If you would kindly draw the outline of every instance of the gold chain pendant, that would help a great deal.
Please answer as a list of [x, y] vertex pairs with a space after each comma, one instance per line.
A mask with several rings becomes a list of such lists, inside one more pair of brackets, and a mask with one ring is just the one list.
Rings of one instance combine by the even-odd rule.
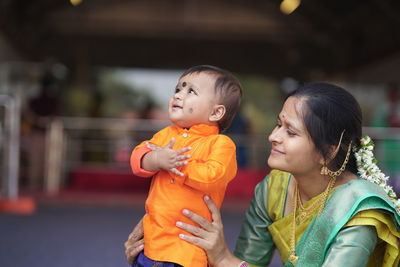
[[[292, 211], [293, 217], [293, 222], [292, 235], [290, 241], [290, 252], [289, 261], [295, 266], [297, 263], [299, 258], [296, 254], [296, 225], [300, 224], [303, 221], [308, 218], [307, 210], [302, 205], [297, 183], [296, 182], [293, 197]], [[325, 205], [325, 203], [336, 181], [336, 177], [332, 177], [327, 186], [320, 200], [316, 200], [318, 205], [315, 206], [316, 208], [319, 207], [321, 212]], [[296, 215], [298, 205], [299, 203], [301, 211], [297, 219]], [[315, 202], [310, 209], [310, 213], [314, 208]]]
[[293, 254], [291, 256], [290, 254], [289, 261], [295, 266], [296, 265], [298, 260], [298, 256], [297, 256]]
[[307, 217], [307, 213], [305, 212], [301, 212], [300, 216], [299, 220], [300, 218], [300, 223], [304, 221]]
[[296, 217], [295, 221], [296, 225], [300, 225], [303, 221], [304, 222], [307, 217], [307, 214], [305, 212], [301, 212], [303, 213], [300, 213], [298, 217]]

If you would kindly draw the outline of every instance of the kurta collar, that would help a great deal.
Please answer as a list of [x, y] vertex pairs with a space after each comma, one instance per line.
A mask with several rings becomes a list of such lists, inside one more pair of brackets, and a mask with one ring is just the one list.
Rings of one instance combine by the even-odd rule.
[[217, 134], [219, 133], [219, 129], [218, 126], [209, 125], [205, 124], [196, 124], [198, 125], [194, 125], [188, 129], [176, 126], [177, 129], [180, 134], [185, 132], [189, 134], [204, 135], [208, 135]]

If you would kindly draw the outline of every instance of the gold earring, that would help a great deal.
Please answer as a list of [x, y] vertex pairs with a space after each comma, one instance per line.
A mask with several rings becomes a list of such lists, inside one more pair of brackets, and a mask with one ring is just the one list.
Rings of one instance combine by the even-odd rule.
[[[324, 161], [323, 165], [321, 168], [320, 174], [323, 175], [328, 175], [331, 177], [336, 177], [338, 176], [344, 171], [349, 159], [350, 153], [351, 151], [352, 141], [351, 141], [348, 148], [345, 159], [341, 167], [336, 171], [331, 171], [328, 167], [326, 161]], [[334, 155], [336, 155], [340, 148], [340, 147], [345, 130], [342, 131], [340, 138], [339, 143], [337, 147], [334, 152]]]
[[345, 160], [344, 161], [341, 167], [336, 171], [331, 171], [327, 166], [325, 161], [321, 169], [321, 174], [324, 175], [328, 175], [331, 177], [336, 177], [340, 175], [345, 169], [348, 162], [351, 150], [352, 142], [352, 140], [349, 145]]
[[328, 173], [328, 168], [326, 164], [326, 161], [324, 161], [323, 166], [321, 168], [320, 174], [323, 175], [327, 175]]

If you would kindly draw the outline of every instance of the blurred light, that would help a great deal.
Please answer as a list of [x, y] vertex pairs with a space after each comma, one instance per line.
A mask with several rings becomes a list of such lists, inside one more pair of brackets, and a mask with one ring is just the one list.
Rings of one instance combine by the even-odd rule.
[[292, 92], [298, 88], [299, 87], [299, 83], [296, 79], [289, 77], [285, 77], [281, 82], [280, 86], [282, 90], [285, 94], [288, 94]]
[[298, 8], [301, 2], [301, 0], [283, 0], [280, 5], [280, 8], [281, 12], [287, 15], [291, 14], [294, 11]]
[[79, 5], [79, 3], [80, 5], [83, 0], [70, 0], [70, 3], [75, 6]]

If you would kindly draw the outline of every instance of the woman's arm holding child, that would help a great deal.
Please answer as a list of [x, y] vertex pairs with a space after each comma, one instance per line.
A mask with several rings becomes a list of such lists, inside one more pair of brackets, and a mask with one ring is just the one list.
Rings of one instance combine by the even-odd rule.
[[127, 260], [129, 264], [132, 264], [137, 255], [142, 251], [144, 247], [144, 243], [143, 234], [144, 234], [143, 227], [143, 217], [139, 222], [134, 228], [130, 234], [127, 241], [124, 243], [125, 249], [125, 253]]

